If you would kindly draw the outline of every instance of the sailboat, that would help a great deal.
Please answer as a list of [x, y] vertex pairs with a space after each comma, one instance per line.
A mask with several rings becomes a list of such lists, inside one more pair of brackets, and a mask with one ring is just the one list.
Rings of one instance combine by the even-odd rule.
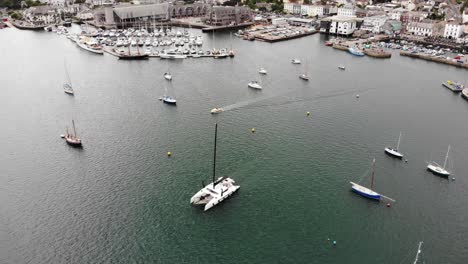
[[371, 185], [370, 189], [360, 185], [353, 182], [350, 182], [352, 186], [352, 191], [364, 197], [375, 200], [380, 200], [382, 196], [382, 195], [372, 190], [373, 186], [375, 171], [375, 157], [373, 161], [372, 170]]
[[204, 211], [206, 211], [217, 205], [226, 199], [237, 191], [241, 187], [238, 185], [234, 185], [235, 181], [228, 177], [220, 177], [216, 180], [216, 163], [217, 129], [217, 124], [216, 122], [215, 127], [214, 155], [212, 183], [205, 186], [203, 183], [203, 188], [190, 198], [190, 203], [196, 205], [204, 205]]
[[421, 247], [423, 243], [424, 242], [420, 241], [419, 244], [417, 253], [414, 261], [413, 264], [417, 264], [417, 263], [419, 259], [419, 255], [420, 255], [422, 251], [421, 252]]
[[441, 176], [446, 177], [450, 176], [451, 173], [445, 169], [447, 162], [450, 149], [450, 145], [449, 144], [448, 148], [444, 162], [444, 165], [442, 166], [438, 165], [436, 162], [432, 161], [428, 164], [427, 169], [432, 172], [436, 174]]
[[299, 78], [305, 81], [309, 81], [309, 76], [307, 75], [308, 69], [308, 64], [306, 60], [306, 65], [305, 69], [306, 67], [305, 73], [299, 75]]
[[65, 65], [65, 71], [67, 79], [67, 81], [64, 85], [63, 83], [63, 88], [65, 93], [70, 95], [74, 95], [74, 89], [73, 91], [71, 80], [69, 74], [67, 70], [66, 63]]
[[66, 132], [66, 133], [64, 137], [66, 141], [66, 143], [72, 146], [79, 147], [83, 146], [82, 145], [82, 142], [80, 138], [77, 137], [77, 135], [74, 120], [72, 120], [73, 128], [73, 132], [75, 133], [71, 134], [69, 132], [67, 127]]
[[403, 153], [402, 155], [399, 151], [399, 148], [401, 136], [401, 131], [400, 133], [396, 149], [394, 149], [390, 147], [385, 147], [385, 152], [388, 154], [400, 159], [403, 157]]

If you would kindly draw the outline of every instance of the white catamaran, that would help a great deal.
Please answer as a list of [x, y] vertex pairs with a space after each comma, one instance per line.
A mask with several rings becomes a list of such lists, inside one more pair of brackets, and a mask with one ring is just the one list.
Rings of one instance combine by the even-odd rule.
[[190, 199], [190, 203], [196, 205], [204, 205], [204, 211], [206, 211], [217, 205], [226, 199], [237, 191], [241, 187], [235, 184], [234, 180], [228, 177], [220, 177], [216, 180], [216, 153], [217, 131], [217, 123], [215, 127], [214, 155], [213, 170], [213, 182], [205, 186], [199, 191]]

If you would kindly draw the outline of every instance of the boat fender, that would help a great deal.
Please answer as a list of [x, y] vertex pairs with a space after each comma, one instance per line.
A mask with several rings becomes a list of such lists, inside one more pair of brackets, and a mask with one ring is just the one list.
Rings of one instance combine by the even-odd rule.
[[65, 138], [65, 135], [61, 134], [60, 136], [61, 138]]
[[389, 203], [386, 204], [387, 207], [391, 207], [391, 204]]

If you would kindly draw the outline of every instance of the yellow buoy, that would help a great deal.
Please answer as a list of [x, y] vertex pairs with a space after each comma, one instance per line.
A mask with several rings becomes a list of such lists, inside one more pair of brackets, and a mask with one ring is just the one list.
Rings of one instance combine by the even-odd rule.
[[166, 153], [168, 154], [167, 155], [170, 157], [172, 154], [170, 151]]
[[306, 115], [309, 116], [310, 116], [310, 112], [307, 112]]
[[251, 130], [252, 133], [255, 133], [256, 131], [255, 127], [254, 129], [253, 127]]

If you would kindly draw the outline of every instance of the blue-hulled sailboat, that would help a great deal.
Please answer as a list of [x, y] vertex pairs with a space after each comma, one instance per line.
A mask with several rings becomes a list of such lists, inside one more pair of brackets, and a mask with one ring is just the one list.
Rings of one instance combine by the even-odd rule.
[[353, 182], [350, 182], [351, 184], [352, 191], [362, 196], [370, 199], [377, 200], [379, 201], [382, 197], [382, 195], [372, 190], [373, 186], [374, 177], [375, 173], [375, 157], [373, 161], [372, 170], [371, 185], [370, 189], [360, 185]]

